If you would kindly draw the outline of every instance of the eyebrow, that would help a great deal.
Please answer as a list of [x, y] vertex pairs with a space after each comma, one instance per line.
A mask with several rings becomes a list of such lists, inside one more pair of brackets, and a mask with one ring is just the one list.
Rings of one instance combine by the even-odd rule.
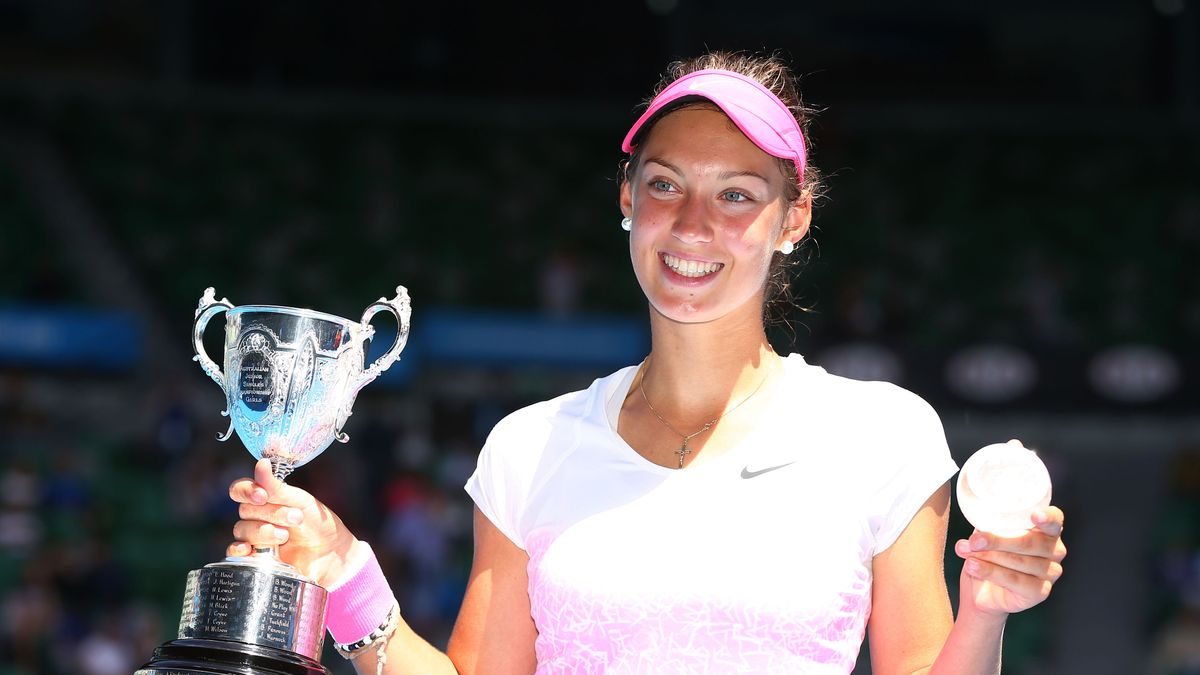
[[660, 165], [682, 176], [682, 171], [675, 165], [663, 159], [656, 157], [650, 157], [645, 160], [644, 165], [652, 162]]
[[740, 171], [727, 171], [719, 174], [719, 178], [723, 180], [731, 178], [744, 176], [757, 178], [761, 180], [765, 183], [771, 183], [768, 179], [762, 175], [756, 172], [748, 170], [742, 170]]
[[[770, 185], [770, 181], [764, 176], [757, 172], [749, 170], [739, 170], [737, 171], [725, 171], [718, 174], [718, 179], [725, 180], [731, 178], [744, 176], [758, 179]], [[646, 159], [644, 163], [647, 164], [652, 162], [660, 165], [682, 176], [683, 172], [675, 165], [659, 157], [651, 157]]]

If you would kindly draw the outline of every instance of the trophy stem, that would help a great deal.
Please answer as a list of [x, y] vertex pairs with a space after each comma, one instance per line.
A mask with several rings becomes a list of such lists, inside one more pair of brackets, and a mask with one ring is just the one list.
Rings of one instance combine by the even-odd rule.
[[278, 547], [274, 545], [257, 545], [252, 547], [252, 552], [250, 558], [252, 560], [257, 560], [268, 559], [269, 562], [276, 563], [282, 563], [278, 554]]
[[[249, 558], [250, 560], [271, 565], [287, 565], [279, 558], [278, 546], [269, 544], [253, 546], [252, 554]], [[278, 456], [272, 456], [268, 458], [271, 463], [273, 476], [281, 482], [295, 469], [295, 461]]]
[[295, 466], [294, 461], [276, 456], [271, 456], [270, 459], [272, 467], [272, 472], [275, 478], [282, 482], [294, 470]]

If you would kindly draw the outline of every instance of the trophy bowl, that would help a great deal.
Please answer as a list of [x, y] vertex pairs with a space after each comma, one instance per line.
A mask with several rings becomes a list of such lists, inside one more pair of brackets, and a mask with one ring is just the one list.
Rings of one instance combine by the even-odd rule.
[[[335, 440], [345, 443], [349, 438], [342, 430], [359, 391], [398, 359], [407, 341], [411, 306], [406, 290], [401, 286], [392, 300], [382, 298], [368, 307], [359, 322], [307, 309], [267, 305], [232, 306], [225, 298], [217, 302], [213, 288], [206, 289], [196, 311], [193, 334], [194, 358], [226, 394], [226, 410], [221, 414], [230, 417], [230, 427], [218, 440], [227, 440], [234, 431], [255, 459], [270, 458], [275, 475], [281, 479], [325, 450]], [[371, 365], [366, 365], [367, 347], [375, 332], [369, 321], [381, 310], [394, 314], [399, 326], [393, 345]], [[202, 340], [207, 323], [220, 312], [226, 312], [224, 369], [219, 369], [205, 351]]]
[[[382, 298], [368, 306], [359, 322], [307, 309], [268, 305], [233, 306], [227, 299], [216, 300], [213, 287], [205, 290], [194, 315], [193, 334], [194, 358], [225, 393], [229, 428], [216, 437], [225, 442], [235, 432], [255, 459], [269, 458], [274, 475], [282, 481], [291, 471], [316, 457], [335, 441], [349, 441], [343, 429], [359, 391], [392, 365], [407, 343], [411, 306], [405, 287], [399, 286], [393, 299]], [[256, 546], [250, 556], [229, 557], [188, 573], [177, 639], [160, 646], [136, 675], [198, 673], [291, 673], [309, 675], [328, 673], [319, 663], [325, 633], [324, 616], [327, 592], [278, 558], [276, 546]], [[394, 342], [386, 353], [368, 365], [366, 352], [375, 333], [370, 320], [383, 310], [394, 315], [399, 327]], [[226, 313], [223, 368], [210, 359], [203, 346], [203, 334], [211, 318]]]

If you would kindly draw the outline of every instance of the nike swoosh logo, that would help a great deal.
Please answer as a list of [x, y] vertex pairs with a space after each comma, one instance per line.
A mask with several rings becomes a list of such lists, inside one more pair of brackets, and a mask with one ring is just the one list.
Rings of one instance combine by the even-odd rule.
[[748, 479], [756, 477], [769, 472], [789, 466], [795, 463], [795, 461], [769, 467], [755, 471], [750, 471], [748, 466], [743, 468], [740, 475], [742, 479]]

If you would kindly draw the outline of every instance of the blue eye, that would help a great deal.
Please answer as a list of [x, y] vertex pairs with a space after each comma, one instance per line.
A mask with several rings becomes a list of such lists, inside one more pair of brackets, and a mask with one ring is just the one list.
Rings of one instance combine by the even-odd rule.
[[668, 192], [673, 189], [673, 185], [667, 181], [663, 180], [650, 180], [650, 186], [654, 189], [659, 191]]
[[735, 202], [740, 202], [749, 201], [750, 197], [744, 193], [739, 191], [731, 190], [722, 194], [722, 197], [728, 201]]

